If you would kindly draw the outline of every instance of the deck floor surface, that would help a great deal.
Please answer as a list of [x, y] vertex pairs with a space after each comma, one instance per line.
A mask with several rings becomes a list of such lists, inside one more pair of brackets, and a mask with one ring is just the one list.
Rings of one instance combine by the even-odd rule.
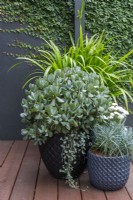
[[34, 145], [30, 142], [24, 141], [0, 141], [0, 200], [133, 200], [133, 166], [131, 163], [131, 167], [129, 179], [125, 187], [117, 191], [109, 192], [98, 190], [93, 187], [89, 184], [89, 180], [88, 175], [86, 171], [83, 173], [79, 179], [80, 184], [88, 190], [85, 191], [77, 189], [73, 189], [69, 188], [63, 180], [57, 180], [52, 177], [51, 176], [45, 167], [41, 159], [39, 154], [38, 147]]

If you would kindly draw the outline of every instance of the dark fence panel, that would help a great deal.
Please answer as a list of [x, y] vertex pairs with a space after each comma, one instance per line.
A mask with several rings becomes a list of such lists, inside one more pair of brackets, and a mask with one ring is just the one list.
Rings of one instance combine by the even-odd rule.
[[[6, 33], [0, 32], [0, 139], [20, 139], [22, 138], [21, 134], [22, 122], [21, 124], [20, 113], [22, 112], [21, 107], [21, 102], [23, 95], [24, 91], [22, 90], [22, 86], [25, 79], [28, 74], [32, 71], [31, 66], [26, 65], [25, 63], [21, 64], [22, 66], [17, 67], [9, 72], [8, 71], [9, 67], [20, 61], [14, 57], [6, 55], [11, 53], [23, 54], [24, 52], [25, 51], [19, 48], [9, 47], [8, 44], [12, 44], [15, 39], [20, 40], [25, 42], [30, 43], [33, 45], [39, 45], [42, 41], [36, 39], [32, 37], [26, 36], [25, 34], [13, 33]], [[0, 23], [0, 28], [3, 29], [11, 28], [11, 29], [19, 25], [16, 23]]]

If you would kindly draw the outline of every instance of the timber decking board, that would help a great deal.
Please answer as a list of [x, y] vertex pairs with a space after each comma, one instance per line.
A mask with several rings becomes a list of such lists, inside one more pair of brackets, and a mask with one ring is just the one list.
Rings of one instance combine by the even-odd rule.
[[4, 160], [5, 160], [7, 155], [10, 150], [11, 147], [13, 143], [13, 141], [0, 141], [0, 168], [4, 162]]
[[131, 163], [131, 167], [129, 179], [125, 187], [120, 190], [112, 192], [106, 192], [99, 190], [95, 189], [94, 187], [89, 184], [89, 180], [87, 171], [84, 172], [79, 179], [81, 185], [83, 189], [88, 189], [85, 191], [77, 189], [72, 189], [68, 187], [64, 180], [57, 180], [52, 177], [47, 170], [42, 161], [42, 159], [40, 163], [40, 157], [38, 147], [33, 145], [31, 142], [29, 143], [25, 141], [0, 141], [0, 164], [1, 162], [0, 171], [0, 200], [133, 200], [133, 166]]
[[36, 183], [36, 181], [38, 173], [38, 169], [40, 158], [39, 152], [35, 145], [34, 145], [31, 143], [30, 143], [26, 152], [18, 175], [11, 195], [10, 200], [33, 200], [34, 195], [34, 191]]
[[39, 174], [36, 188], [35, 195], [35, 199], [33, 200], [57, 200], [57, 180], [52, 177], [51, 176], [48, 172], [45, 166], [44, 167], [44, 163], [41, 161], [39, 172]]
[[[82, 188], [83, 186], [83, 189], [87, 190], [85, 191], [82, 190], [82, 192], [81, 190], [82, 194], [83, 200], [106, 200], [106, 197], [104, 192], [100, 190], [96, 189], [92, 186], [91, 186], [89, 182], [88, 173], [86, 169], [85, 172], [81, 175], [80, 180], [80, 184]], [[87, 189], [86, 187], [87, 185]]]
[[128, 192], [131, 199], [133, 199], [133, 164], [131, 164], [130, 167], [130, 175], [128, 181], [126, 185], [126, 188]]
[[66, 184], [64, 180], [59, 180], [59, 188], [58, 192], [59, 192], [58, 196], [58, 200], [82, 200], [82, 198], [81, 193], [79, 189], [75, 189], [69, 188], [67, 184]]
[[124, 188], [121, 189], [117, 191], [106, 192], [107, 198], [109, 200], [131, 200], [129, 195], [128, 194], [126, 189]]
[[22, 141], [16, 141], [12, 147], [1, 169], [0, 170], [0, 200], [8, 200], [12, 190], [14, 184], [16, 179], [17, 174], [21, 164], [25, 151], [27, 143]]

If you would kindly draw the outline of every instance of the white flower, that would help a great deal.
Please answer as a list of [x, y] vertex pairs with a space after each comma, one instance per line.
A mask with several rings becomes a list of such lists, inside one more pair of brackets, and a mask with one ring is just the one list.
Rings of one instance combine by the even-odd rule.
[[113, 117], [114, 117], [114, 113], [110, 113], [110, 116]]
[[117, 113], [115, 112], [115, 114], [118, 114], [119, 113], [125, 115], [125, 116], [129, 114], [128, 111], [127, 111], [123, 108], [119, 106], [115, 103], [112, 103], [112, 105], [109, 109], [110, 111], [117, 111]]
[[125, 110], [125, 115], [128, 115], [129, 113], [129, 112]]
[[110, 115], [109, 119], [113, 119], [115, 117], [111, 116]]
[[125, 108], [124, 110], [123, 108], [118, 106], [117, 109], [118, 110], [121, 112], [125, 112]]
[[103, 119], [108, 119], [104, 114]]
[[121, 114], [115, 111], [114, 113], [115, 115], [119, 115]]
[[127, 111], [123, 108], [119, 106], [115, 107], [117, 108], [117, 111], [119, 111], [126, 115], [130, 114], [127, 112], [129, 111]]

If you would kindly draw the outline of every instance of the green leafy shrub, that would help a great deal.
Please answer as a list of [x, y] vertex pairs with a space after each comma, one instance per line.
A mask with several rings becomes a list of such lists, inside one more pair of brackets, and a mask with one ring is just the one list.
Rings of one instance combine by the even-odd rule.
[[21, 115], [23, 121], [26, 125], [26, 129], [22, 129], [22, 133], [26, 139], [32, 139], [40, 143], [46, 141], [48, 137], [52, 137], [53, 135], [58, 133], [69, 134], [73, 129], [78, 131], [81, 129], [88, 132], [88, 131], [94, 123], [95, 121], [100, 120], [101, 116], [104, 112], [105, 114], [111, 99], [108, 94], [108, 90], [105, 86], [100, 84], [99, 80], [99, 76], [94, 73], [89, 74], [83, 71], [79, 67], [75, 68], [65, 68], [63, 71], [57, 70], [52, 74], [49, 74], [48, 76], [36, 79], [35, 84], [29, 84], [29, 90], [26, 90], [26, 98], [22, 100], [22, 106], [24, 111]]
[[87, 73], [83, 71], [79, 67], [75, 67], [71, 68], [66, 68], [62, 70], [57, 70], [53, 73], [48, 75], [41, 78], [36, 79], [35, 83], [29, 85], [29, 89], [26, 92], [26, 97], [22, 101], [23, 112], [21, 115], [23, 123], [27, 126], [22, 130], [22, 134], [25, 139], [30, 139], [39, 144], [44, 143], [51, 137], [55, 134], [62, 134], [66, 136], [63, 140], [63, 150], [62, 154], [64, 165], [62, 170], [66, 175], [66, 177], [70, 186], [75, 187], [75, 183], [71, 175], [73, 163], [75, 162], [75, 158], [78, 152], [80, 152], [84, 155], [86, 148], [86, 140], [88, 140], [90, 136], [90, 130], [96, 122], [100, 122], [104, 120], [102, 116], [107, 115], [108, 111], [108, 107], [111, 106], [111, 99], [108, 93], [108, 89], [104, 85], [99, 82], [99, 76], [94, 73]]

